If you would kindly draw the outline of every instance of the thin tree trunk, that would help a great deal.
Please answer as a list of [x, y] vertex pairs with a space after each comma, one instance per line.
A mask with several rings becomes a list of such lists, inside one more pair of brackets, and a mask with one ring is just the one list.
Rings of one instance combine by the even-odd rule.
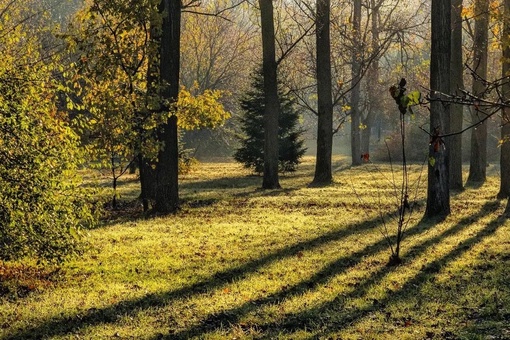
[[[484, 0], [475, 0], [475, 19], [474, 48], [473, 68], [479, 77], [483, 79], [487, 79], [488, 34], [488, 30], [489, 16], [488, 12], [489, 8], [488, 1]], [[471, 130], [471, 146], [470, 165], [468, 179], [468, 183], [483, 183], [486, 179], [487, 155], [487, 124], [483, 123]], [[474, 79], [472, 92], [478, 96], [484, 96], [485, 88], [484, 84], [479, 79]], [[488, 115], [481, 109], [477, 109], [471, 113], [472, 123], [479, 121]]]
[[261, 19], [263, 54], [263, 65], [264, 87], [265, 98], [264, 119], [264, 170], [262, 187], [265, 189], [271, 189], [280, 188], [278, 173], [278, 162], [279, 158], [278, 151], [278, 130], [279, 104], [277, 84], [277, 65], [275, 57], [275, 37], [274, 28], [273, 5], [272, 0], [259, 0]]
[[[500, 170], [501, 181], [500, 182], [500, 189], [498, 195], [499, 199], [510, 198], [510, 108], [504, 108], [502, 111], [502, 118], [501, 139], [502, 143], [501, 147]], [[510, 0], [504, 0], [504, 8], [503, 47], [504, 45], [503, 56], [502, 73], [503, 77], [510, 77]], [[506, 80], [503, 85], [502, 93], [505, 100], [510, 99], [510, 84]], [[507, 205], [506, 211], [510, 217], [510, 201]]]
[[[463, 74], [462, 32], [462, 19], [461, 15], [462, 9], [462, 0], [452, 0], [452, 44], [451, 67], [451, 89], [450, 93], [456, 93], [460, 94], [460, 90], [464, 89]], [[450, 146], [450, 189], [459, 191], [463, 189], [462, 162], [462, 135], [460, 134], [448, 138], [448, 143]], [[459, 104], [452, 104], [450, 108], [450, 128], [452, 132], [461, 132], [463, 124], [463, 106]]]
[[333, 120], [332, 116], [333, 112], [332, 96], [331, 73], [331, 55], [330, 32], [330, 0], [317, 0], [316, 4], [317, 8], [316, 19], [316, 53], [317, 83], [318, 110], [317, 153], [314, 178], [311, 184], [313, 186], [318, 186], [331, 184], [333, 180], [332, 173], [332, 149], [333, 127]]
[[437, 93], [448, 93], [450, 89], [451, 34], [451, 6], [450, 1], [438, 0], [432, 0], [431, 19], [431, 53], [430, 76], [431, 99], [430, 130], [432, 134], [429, 152], [427, 203], [425, 216], [429, 218], [443, 218], [450, 214], [449, 179], [448, 147], [439, 136], [449, 131], [449, 110], [447, 105], [443, 105], [441, 96]]
[[[367, 73], [368, 84], [368, 89], [369, 109], [366, 116], [362, 121], [363, 128], [361, 132], [361, 154], [370, 154], [370, 141], [372, 132], [372, 128], [376, 119], [380, 109], [379, 100], [380, 93], [379, 82], [379, 57], [375, 57], [372, 62]], [[379, 4], [376, 4], [375, 0], [371, 0], [370, 6], [372, 11], [371, 15], [372, 27], [372, 53], [378, 53], [380, 48], [379, 43]]]
[[354, 33], [353, 40], [353, 47], [354, 45], [352, 60], [352, 81], [351, 102], [350, 104], [351, 108], [351, 148], [352, 166], [361, 165], [361, 154], [360, 131], [361, 115], [359, 106], [360, 100], [361, 60], [360, 62], [361, 56], [360, 46], [361, 40], [361, 0], [354, 0], [353, 21], [353, 29]]
[[[162, 113], [171, 112], [175, 109], [172, 104], [178, 100], [179, 86], [180, 52], [181, 0], [162, 0], [162, 13], [165, 13], [162, 24], [161, 36], [160, 61]], [[178, 182], [178, 141], [177, 116], [173, 113], [163, 125], [158, 135], [159, 140], [163, 145], [159, 153], [156, 168], [157, 178], [155, 203], [154, 210], [160, 213], [173, 213], [178, 209], [179, 205]]]

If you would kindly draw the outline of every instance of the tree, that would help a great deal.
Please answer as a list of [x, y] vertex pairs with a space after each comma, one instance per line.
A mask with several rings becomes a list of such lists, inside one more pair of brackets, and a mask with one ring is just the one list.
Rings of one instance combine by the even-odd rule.
[[[381, 110], [381, 106], [379, 97], [381, 89], [379, 83], [379, 61], [380, 55], [375, 55], [367, 71], [367, 95], [369, 103], [368, 111], [364, 117], [361, 117], [361, 135], [360, 160], [362, 155], [370, 155], [370, 141], [372, 129], [377, 116]], [[373, 53], [377, 53], [381, 50], [380, 41], [380, 29], [379, 25], [380, 21], [379, 7], [384, 3], [381, 0], [377, 2], [374, 0], [370, 0], [371, 16], [371, 45]]]
[[332, 92], [331, 59], [330, 26], [330, 0], [317, 0], [316, 5], [316, 61], [317, 95], [317, 111], [318, 117], [317, 140], [317, 152], [314, 178], [311, 184], [313, 186], [319, 186], [331, 184], [333, 180], [331, 160], [332, 156], [333, 120], [333, 107]]
[[431, 13], [431, 42], [430, 83], [431, 92], [430, 97], [431, 101], [430, 114], [430, 138], [428, 170], [427, 202], [425, 216], [431, 218], [443, 218], [450, 214], [448, 146], [440, 136], [449, 132], [449, 106], [442, 104], [443, 93], [448, 93], [450, 89], [451, 36], [451, 6], [450, 1], [432, 0]]
[[48, 32], [48, 28], [39, 25], [46, 15], [37, 2], [28, 0], [6, 1], [0, 0], [0, 51], [2, 55], [0, 62], [0, 260], [12, 260], [35, 256], [38, 260], [59, 261], [80, 251], [79, 229], [94, 220], [86, 194], [79, 189], [80, 182], [75, 171], [81, 159], [78, 147], [78, 137], [71, 129], [65, 116], [56, 106], [59, 85], [54, 76], [59, 72], [59, 55], [45, 49], [42, 39]]
[[[474, 95], [483, 98], [485, 95], [486, 88], [483, 82], [487, 77], [488, 36], [489, 14], [489, 2], [485, 0], [476, 0], [474, 5], [475, 30], [473, 52], [474, 50], [473, 69], [477, 75], [473, 82], [473, 87], [472, 91]], [[470, 165], [468, 179], [469, 183], [477, 183], [484, 182], [486, 178], [487, 156], [487, 124], [483, 123], [471, 130], [471, 148]], [[476, 122], [481, 120], [488, 114], [482, 109], [475, 107], [474, 111], [471, 115], [472, 122]]]
[[[500, 170], [501, 177], [500, 188], [498, 195], [499, 199], [510, 198], [510, 117], [510, 108], [503, 106], [501, 122], [502, 126], [501, 131], [501, 147]], [[503, 42], [502, 40], [503, 52], [502, 77], [508, 79], [510, 75], [510, 0], [504, 0], [503, 33]], [[504, 83], [502, 87], [502, 98], [504, 102], [510, 98], [510, 83], [507, 79]], [[506, 209], [507, 214], [510, 216], [510, 199]]]
[[272, 0], [259, 0], [261, 20], [263, 57], [264, 95], [265, 99], [264, 114], [264, 171], [262, 188], [267, 189], [273, 189], [280, 188], [278, 173], [278, 131], [279, 103], [277, 85], [277, 64], [275, 54], [275, 37], [274, 28], [273, 5]]
[[[450, 93], [460, 93], [464, 88], [463, 74], [462, 27], [462, 0], [452, 0], [452, 40], [451, 71], [451, 88]], [[451, 190], [463, 190], [462, 165], [462, 137], [460, 133], [454, 136], [449, 137], [448, 141], [450, 146], [450, 177], [449, 181]], [[461, 131], [463, 123], [463, 106], [458, 104], [452, 104], [450, 108], [450, 125], [451, 131]]]
[[[237, 151], [234, 156], [237, 161], [243, 163], [246, 168], [251, 168], [258, 173], [262, 173], [264, 169], [264, 131], [260, 128], [264, 123], [264, 107], [265, 103], [262, 71], [252, 74], [252, 87], [241, 100], [241, 107], [245, 114], [241, 119], [242, 129], [245, 135], [241, 140], [241, 146]], [[304, 142], [301, 138], [303, 131], [298, 125], [300, 116], [300, 112], [295, 108], [295, 101], [288, 92], [284, 92], [283, 85], [279, 81], [278, 94], [280, 111], [279, 118], [278, 144], [279, 158], [279, 171], [283, 172], [294, 171], [299, 163], [306, 150], [303, 146]]]
[[351, 87], [352, 87], [350, 104], [351, 108], [351, 149], [352, 165], [361, 165], [361, 149], [360, 130], [361, 120], [360, 103], [361, 61], [361, 0], [353, 0], [353, 22], [354, 44], [354, 48], [352, 58], [352, 76]]
[[75, 125], [79, 130], [87, 147], [88, 156], [96, 167], [110, 169], [114, 191], [112, 206], [116, 209], [116, 182], [126, 171], [129, 165], [142, 152], [142, 144], [149, 144], [143, 126], [154, 126], [158, 124], [148, 114], [142, 115], [145, 110], [145, 72], [149, 50], [147, 42], [149, 37], [148, 24], [151, 13], [151, 8], [141, 1], [134, 8], [122, 1], [112, 1], [94, 0], [75, 15], [73, 22], [65, 35], [68, 46], [68, 53], [76, 60], [66, 75], [70, 82], [68, 107], [76, 111]]

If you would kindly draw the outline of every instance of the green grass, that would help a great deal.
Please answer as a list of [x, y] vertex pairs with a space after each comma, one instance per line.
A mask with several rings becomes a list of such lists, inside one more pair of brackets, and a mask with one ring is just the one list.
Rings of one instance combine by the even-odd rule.
[[[403, 243], [403, 265], [386, 267], [390, 255], [381, 220], [382, 215], [390, 232], [397, 227], [392, 215], [396, 209], [392, 174], [388, 165], [348, 168], [348, 159], [338, 158], [335, 162], [335, 185], [323, 188], [307, 188], [313, 174], [313, 159], [306, 159], [298, 172], [281, 177], [282, 190], [259, 190], [261, 180], [234, 163], [202, 163], [198, 169], [181, 180], [182, 210], [175, 216], [147, 218], [133, 212], [133, 207], [96, 229], [88, 231], [89, 250], [81, 257], [62, 265], [59, 270], [7, 264], [0, 267], [0, 276], [10, 284], [0, 299], [0, 337], [8, 339], [250, 339], [255, 338], [298, 339], [510, 339], [510, 222], [500, 217], [505, 203], [495, 200], [499, 182], [494, 169], [485, 185], [452, 195], [452, 215], [440, 223], [422, 221], [426, 173], [420, 177], [421, 165], [412, 166], [412, 184], [421, 179], [421, 186], [411, 198], [418, 203]], [[120, 186], [121, 200], [130, 201], [138, 194], [135, 178], [125, 177]]]

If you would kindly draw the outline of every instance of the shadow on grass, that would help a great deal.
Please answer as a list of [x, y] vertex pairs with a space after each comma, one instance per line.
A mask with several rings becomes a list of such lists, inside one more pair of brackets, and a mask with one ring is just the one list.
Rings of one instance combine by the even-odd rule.
[[[309, 240], [291, 245], [237, 267], [227, 269], [214, 273], [207, 279], [172, 291], [149, 294], [140, 298], [122, 301], [108, 307], [90, 310], [82, 314], [65, 317], [57, 317], [13, 334], [6, 339], [25, 339], [68, 335], [86, 327], [117, 322], [125, 316], [134, 316], [147, 309], [166, 306], [174, 300], [189, 297], [219, 288], [232, 282], [238, 281], [268, 265], [288, 257], [294, 256], [301, 251], [315, 248], [330, 242], [340, 240], [354, 233], [361, 233], [379, 225], [380, 217], [347, 226], [343, 229], [330, 232]], [[296, 313], [288, 314], [280, 321], [253, 326], [266, 334], [284, 332], [291, 333], [300, 330], [324, 330], [328, 333], [343, 328], [361, 319], [382, 306], [410, 297], [429, 278], [437, 274], [447, 263], [456, 259], [484, 238], [494, 233], [503, 222], [495, 220], [482, 230], [442, 257], [427, 264], [416, 276], [405, 283], [400, 289], [373, 305], [350, 311], [334, 322], [327, 321], [331, 310], [340, 313], [345, 309], [343, 302], [349, 299], [365, 296], [371, 287], [381, 281], [385, 276], [394, 271], [395, 267], [382, 267], [368, 279], [361, 281], [353, 292], [336, 298], [319, 306]], [[321, 269], [312, 277], [276, 293], [250, 301], [231, 309], [226, 309], [219, 313], [212, 314], [197, 324], [181, 332], [164, 335], [157, 335], [156, 339], [184, 339], [205, 334], [239, 322], [241, 318], [252, 311], [279, 301], [297, 296], [324, 284], [333, 277], [348, 270], [362, 261], [364, 257], [369, 256], [387, 248], [387, 241], [382, 239], [348, 256], [343, 256]], [[411, 248], [408, 252], [406, 260], [412, 260], [425, 252], [427, 248], [439, 243], [447, 237], [457, 234], [499, 206], [499, 202], [486, 204], [477, 214], [465, 218], [456, 225], [446, 230], [441, 234]], [[421, 223], [407, 230], [407, 236], [419, 235], [434, 226], [432, 224]]]
[[[135, 315], [146, 309], [165, 306], [174, 300], [192, 296], [216, 289], [232, 282], [241, 280], [250, 274], [255, 273], [262, 268], [282, 259], [294, 256], [301, 251], [315, 248], [327, 243], [347, 237], [354, 233], [361, 233], [379, 225], [380, 217], [377, 218], [350, 225], [342, 229], [329, 232], [312, 239], [296, 243], [236, 267], [227, 269], [214, 273], [208, 278], [196, 283], [174, 290], [165, 292], [148, 294], [142, 297], [130, 300], [126, 300], [104, 308], [92, 309], [81, 314], [53, 318], [42, 323], [17, 332], [11, 335], [5, 339], [39, 339], [42, 334], [46, 337], [61, 336], [75, 332], [84, 327], [118, 322], [123, 316]], [[193, 329], [189, 333], [197, 333]]]
[[[344, 300], [364, 297], [371, 288], [383, 279], [386, 275], [395, 270], [394, 266], [382, 268], [369, 279], [363, 282], [350, 294], [305, 311], [287, 315], [284, 321], [277, 323], [269, 323], [257, 326], [263, 331], [278, 330], [289, 332], [294, 332], [301, 329], [327, 329], [327, 333], [332, 333], [349, 326], [367, 316], [372, 312], [383, 310], [386, 305], [413, 297], [422, 285], [439, 273], [442, 268], [459, 257], [485, 238], [493, 234], [505, 221], [500, 218], [496, 218], [485, 227], [473, 236], [465, 240], [457, 247], [448, 253], [424, 266], [419, 273], [398, 289], [390, 293], [384, 298], [365, 307], [350, 311], [339, 320], [324, 325], [325, 315], [334, 311], [340, 313], [345, 312]], [[407, 255], [407, 261], [415, 258], [424, 253], [427, 248], [439, 243], [444, 238], [455, 235], [487, 214], [487, 210], [492, 210], [499, 205], [491, 202], [484, 205], [481, 211], [473, 216], [466, 217], [459, 223], [441, 234], [426, 241], [410, 249]], [[444, 334], [441, 336], [453, 336], [453, 334]]]
[[[224, 329], [226, 325], [234, 325], [240, 322], [242, 317], [253, 311], [305, 293], [325, 284], [335, 276], [346, 272], [351, 268], [361, 263], [365, 257], [375, 254], [384, 249], [388, 248], [386, 239], [382, 239], [351, 255], [342, 257], [324, 267], [310, 278], [276, 293], [255, 300], [251, 300], [235, 308], [226, 310], [220, 313], [213, 314], [196, 325], [182, 332], [169, 334], [155, 339], [187, 339], [195, 336], [199, 336], [217, 330]], [[396, 267], [382, 267], [367, 280], [361, 282], [351, 294], [345, 295], [314, 309], [310, 309], [296, 314], [288, 314], [282, 322], [259, 325], [250, 325], [254, 328], [269, 336], [266, 332], [294, 332], [300, 330], [312, 330], [323, 327], [340, 329], [351, 324], [377, 308], [377, 306], [350, 312], [348, 316], [334, 323], [324, 325], [324, 320], [328, 320], [331, 312], [345, 311], [342, 301], [364, 296], [372, 286], [382, 280], [384, 276], [393, 271]], [[487, 210], [498, 206], [493, 203], [487, 203], [475, 216], [470, 216], [460, 221], [457, 225], [413, 248], [409, 251], [405, 260], [409, 261], [421, 254], [429, 247], [439, 243], [443, 239], [458, 233], [487, 214]], [[431, 275], [435, 270], [439, 270], [447, 261], [437, 264], [433, 263], [424, 268], [422, 272], [408, 283], [403, 291], [420, 283], [423, 276]], [[406, 236], [415, 236], [424, 232], [435, 224], [422, 222], [407, 231]], [[378, 306], [393, 302], [393, 296], [389, 296], [386, 301], [377, 301]], [[468, 249], [467, 244], [472, 245], [476, 241], [467, 241], [461, 249]], [[494, 225], [486, 229], [493, 233], [499, 225]], [[483, 237], [490, 233], [482, 233]]]

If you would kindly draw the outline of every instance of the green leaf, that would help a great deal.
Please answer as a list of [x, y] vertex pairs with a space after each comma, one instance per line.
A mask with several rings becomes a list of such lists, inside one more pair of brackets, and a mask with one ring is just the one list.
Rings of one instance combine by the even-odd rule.
[[436, 162], [435, 158], [433, 157], [429, 157], [429, 162], [430, 166], [434, 167]]
[[420, 104], [421, 94], [419, 91], [412, 91], [406, 96], [407, 98], [407, 106], [409, 107], [413, 105], [417, 105]]

